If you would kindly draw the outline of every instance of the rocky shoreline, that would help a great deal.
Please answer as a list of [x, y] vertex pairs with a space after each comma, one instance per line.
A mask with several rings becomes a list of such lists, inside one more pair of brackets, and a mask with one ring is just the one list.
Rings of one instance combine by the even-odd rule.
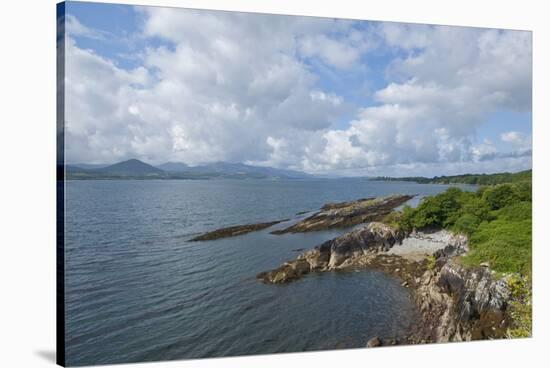
[[[358, 224], [381, 219], [395, 208], [413, 198], [415, 196], [409, 195], [395, 195], [386, 197], [361, 199], [347, 202], [329, 203], [322, 206], [320, 210], [316, 212], [312, 215], [284, 229], [272, 231], [271, 234], [278, 234], [302, 232], [317, 231], [333, 228], [351, 227]], [[289, 221], [291, 219], [285, 219], [274, 221], [232, 226], [218, 229], [199, 235], [188, 241], [202, 241], [213, 240], [241, 235], [255, 231], [262, 230], [283, 222]], [[297, 215], [305, 214], [311, 211], [303, 211], [296, 214]]]
[[[259, 273], [256, 277], [266, 284], [281, 284], [294, 281], [309, 273], [356, 269], [373, 269], [400, 277], [403, 287], [410, 288], [412, 298], [418, 309], [422, 322], [414, 332], [407, 336], [399, 338], [371, 338], [366, 346], [377, 346], [503, 338], [511, 321], [507, 311], [511, 296], [507, 279], [496, 277], [487, 264], [466, 268], [460, 264], [460, 256], [468, 252], [468, 238], [440, 229], [417, 231], [407, 234], [397, 228], [380, 222], [397, 207], [414, 197], [410, 195], [393, 195], [380, 198], [368, 198], [345, 202], [324, 204], [317, 212], [285, 228], [272, 231], [271, 234], [299, 233], [360, 225], [347, 233], [327, 241], [312, 249], [304, 251], [300, 248], [294, 250], [301, 252], [295, 259], [287, 261], [275, 269]], [[195, 237], [189, 241], [203, 241], [236, 236], [265, 229], [289, 219], [234, 226], [211, 231]]]
[[223, 228], [202, 234], [191, 239], [188, 241], [200, 241], [213, 240], [223, 238], [232, 237], [245, 234], [250, 232], [262, 230], [285, 221], [287, 221], [290, 219], [284, 219], [275, 221], [251, 224], [240, 225]]
[[286, 228], [270, 232], [274, 234], [297, 233], [324, 230], [334, 228], [339, 228], [350, 227], [362, 223], [380, 220], [394, 209], [415, 197], [411, 195], [393, 195], [379, 198], [368, 198], [345, 202], [325, 204], [319, 211], [292, 225]]
[[415, 332], [401, 339], [382, 339], [377, 337], [367, 341], [369, 347], [402, 344], [460, 341], [501, 338], [505, 337], [510, 321], [507, 311], [511, 295], [506, 278], [498, 278], [486, 265], [466, 268], [459, 261], [461, 255], [468, 251], [467, 238], [461, 235], [455, 235], [444, 230], [406, 234], [383, 223], [372, 222], [300, 254], [297, 258], [284, 263], [276, 269], [258, 274], [257, 278], [267, 284], [277, 284], [291, 282], [311, 272], [323, 272], [350, 269], [374, 269], [395, 275], [402, 280], [402, 286], [410, 288], [413, 300], [418, 308], [422, 321]]

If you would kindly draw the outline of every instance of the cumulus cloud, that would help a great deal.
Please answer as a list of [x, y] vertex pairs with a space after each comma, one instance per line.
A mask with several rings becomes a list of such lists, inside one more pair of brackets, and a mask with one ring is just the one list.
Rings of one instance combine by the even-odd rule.
[[[69, 162], [108, 162], [135, 157], [154, 163], [178, 161], [194, 164], [216, 161], [243, 162], [319, 172], [369, 173], [445, 165], [459, 169], [462, 165], [500, 160], [529, 160], [530, 139], [516, 132], [502, 133], [501, 140], [523, 154], [503, 156], [490, 141], [478, 143], [475, 134], [490, 113], [502, 110], [531, 111], [531, 35], [527, 32], [381, 23], [371, 27], [358, 27], [356, 22], [327, 19], [145, 7], [137, 9], [144, 18], [142, 38], [163, 40], [157, 47], [151, 44], [139, 52], [142, 66], [129, 70], [121, 68], [111, 60], [79, 47], [74, 38], [101, 35], [72, 17], [67, 20], [66, 81], [67, 156]], [[358, 78], [365, 78], [370, 53], [391, 55], [386, 71], [387, 85], [373, 93], [366, 106], [355, 106], [342, 94], [330, 90], [313, 64], [329, 70], [337, 77], [340, 73], [353, 73]], [[342, 122], [342, 116], [355, 116], [349, 121]]]
[[298, 37], [313, 37], [320, 32], [346, 31], [339, 21], [289, 17], [253, 16], [237, 13], [219, 13], [150, 7], [141, 9], [145, 16], [144, 36], [164, 38], [169, 44], [143, 51], [143, 67], [130, 71], [125, 71], [91, 51], [78, 48], [70, 38], [67, 50], [68, 135], [74, 143], [68, 146], [70, 161], [109, 161], [136, 156], [155, 162], [181, 160], [192, 164], [218, 160], [235, 161], [279, 162], [281, 154], [269, 141], [289, 141], [286, 157], [294, 157], [294, 167], [304, 152], [303, 141], [309, 133], [329, 128], [342, 112], [349, 108], [340, 96], [322, 90], [316, 84], [317, 78], [297, 54]]
[[523, 133], [515, 131], [510, 131], [508, 132], [502, 133], [500, 137], [503, 142], [511, 144], [514, 148], [519, 149], [526, 149], [531, 147], [532, 141], [531, 137]]
[[[322, 154], [312, 159], [311, 166], [320, 170], [327, 170], [331, 167], [344, 168], [365, 168], [401, 164], [470, 162], [500, 158], [505, 155], [495, 153], [495, 148], [487, 143], [476, 144], [476, 132], [491, 112], [503, 110], [529, 112], [531, 108], [531, 38], [528, 32], [486, 30], [469, 28], [417, 26], [386, 23], [379, 28], [388, 45], [407, 51], [406, 56], [395, 58], [389, 69], [389, 73], [396, 81], [377, 91], [374, 96], [379, 105], [361, 109], [348, 128], [337, 132], [327, 132], [324, 137], [328, 142]], [[502, 139], [510, 142], [523, 149], [523, 156], [528, 144], [527, 139], [513, 132], [502, 135]]]

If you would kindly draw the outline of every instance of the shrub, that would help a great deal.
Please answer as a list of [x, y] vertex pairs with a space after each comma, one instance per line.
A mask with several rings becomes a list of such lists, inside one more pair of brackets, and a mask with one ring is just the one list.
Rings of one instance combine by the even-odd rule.
[[491, 268], [499, 272], [515, 272], [525, 274], [530, 274], [531, 266], [531, 219], [519, 221], [511, 221], [503, 219], [499, 219], [489, 222], [483, 222], [479, 226], [470, 236], [470, 251], [463, 259], [463, 263], [471, 265], [478, 265], [482, 262], [490, 262]]
[[532, 183], [530, 182], [522, 182], [515, 185], [516, 194], [519, 200], [522, 201], [526, 201], [531, 202], [532, 200]]
[[466, 200], [461, 209], [461, 214], [470, 214], [476, 217], [481, 221], [478, 222], [492, 220], [491, 209], [487, 202], [481, 198], [474, 195], [470, 195]]
[[415, 215], [416, 211], [408, 205], [405, 205], [402, 210], [402, 214], [398, 220], [398, 224], [401, 229], [407, 232], [410, 232], [414, 227], [413, 222], [413, 218]]
[[491, 188], [487, 188], [483, 193], [482, 199], [489, 205], [491, 209], [496, 210], [502, 208], [506, 206], [514, 203], [520, 200], [517, 192], [512, 185], [508, 184], [501, 184]]
[[525, 200], [531, 198], [531, 185], [527, 181], [513, 184], [500, 184], [495, 186], [480, 188], [476, 193], [464, 192], [457, 188], [450, 188], [446, 191], [434, 196], [427, 197], [414, 209], [405, 206], [401, 217], [396, 220], [400, 227], [407, 231], [429, 227], [441, 227], [464, 233], [469, 236], [470, 250], [466, 256], [462, 258], [464, 265], [478, 265], [483, 262], [489, 262], [494, 270], [501, 272], [515, 272], [523, 274], [530, 274], [531, 270], [532, 208], [530, 200]]
[[453, 227], [453, 230], [460, 233], [464, 233], [470, 235], [475, 231], [481, 222], [480, 218], [470, 213], [464, 213], [456, 222]]
[[461, 207], [461, 202], [464, 192], [457, 188], [449, 188], [448, 190], [437, 195], [424, 198], [416, 209], [404, 208], [402, 225], [408, 228], [415, 228], [420, 229], [430, 227], [446, 227], [454, 223], [458, 217], [458, 212]]
[[532, 218], [532, 206], [531, 202], [519, 202], [506, 207], [501, 209], [497, 212], [495, 214], [498, 218], [510, 221], [520, 221]]
[[382, 219], [382, 222], [389, 226], [397, 229], [400, 228], [400, 222], [402, 215], [402, 213], [398, 211], [393, 211], [388, 214]]

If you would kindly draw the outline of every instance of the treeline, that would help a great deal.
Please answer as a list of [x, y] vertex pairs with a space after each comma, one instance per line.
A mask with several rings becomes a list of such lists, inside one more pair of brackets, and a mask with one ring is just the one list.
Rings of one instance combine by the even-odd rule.
[[515, 173], [480, 174], [467, 174], [451, 176], [436, 176], [432, 178], [424, 177], [390, 177], [384, 176], [376, 177], [370, 180], [385, 181], [404, 181], [415, 182], [425, 184], [463, 184], [486, 185], [492, 185], [508, 183], [516, 183], [528, 181], [531, 181], [532, 175], [532, 170], [527, 170]]

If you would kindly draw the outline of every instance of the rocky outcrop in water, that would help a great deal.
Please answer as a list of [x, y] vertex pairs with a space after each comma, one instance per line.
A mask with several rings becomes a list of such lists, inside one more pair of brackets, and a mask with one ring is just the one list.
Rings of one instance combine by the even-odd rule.
[[279, 230], [273, 231], [272, 234], [296, 233], [301, 232], [318, 231], [333, 228], [339, 228], [348, 227], [367, 222], [378, 221], [391, 212], [395, 208], [413, 198], [415, 196], [409, 195], [396, 195], [380, 198], [369, 198], [346, 202], [325, 204], [319, 211], [289, 227]]
[[285, 283], [296, 279], [310, 272], [334, 270], [343, 267], [349, 266], [351, 260], [363, 255], [373, 254], [381, 250], [388, 250], [397, 242], [403, 240], [404, 234], [386, 225], [377, 222], [373, 222], [360, 228], [328, 241], [312, 249], [301, 254], [294, 260], [286, 262], [279, 267], [271, 271], [259, 273], [257, 277], [267, 283]]
[[[302, 232], [315, 231], [338, 227], [347, 227], [369, 221], [373, 221], [382, 218], [389, 213], [396, 207], [404, 203], [413, 197], [409, 195], [398, 195], [382, 198], [368, 198], [348, 202], [330, 203], [324, 205], [321, 210], [289, 227], [279, 230], [273, 231], [272, 234], [280, 234], [292, 232]], [[204, 241], [237, 236], [256, 231], [262, 230], [285, 221], [289, 221], [289, 219], [275, 221], [241, 225], [222, 228], [202, 234], [191, 239], [188, 241]], [[298, 215], [307, 213], [307, 211], [296, 214]]]
[[200, 235], [191, 239], [190, 241], [201, 241], [212, 240], [229, 237], [232, 237], [245, 234], [251, 232], [261, 230], [270, 227], [274, 225], [289, 220], [287, 219], [275, 221], [260, 223], [241, 225], [228, 227], [219, 229], [209, 232]]
[[[393, 252], [387, 251], [406, 246], [415, 248], [415, 242], [403, 242], [406, 235], [382, 223], [371, 223], [358, 229], [326, 242], [271, 271], [261, 273], [256, 276], [266, 283], [283, 283], [295, 280], [310, 272], [316, 272], [356, 268], [367, 268], [379, 270], [402, 278], [402, 286], [410, 288], [414, 300], [417, 305], [423, 321], [414, 335], [398, 340], [391, 339], [391, 344], [404, 343], [463, 341], [504, 337], [509, 323], [509, 319], [506, 312], [511, 295], [506, 278], [496, 278], [489, 268], [484, 266], [466, 268], [458, 262], [460, 255], [467, 251], [467, 237], [442, 231], [428, 234], [422, 233], [409, 234], [417, 241], [427, 239], [441, 245], [430, 256], [419, 259], [415, 257], [407, 257], [407, 251]], [[388, 345], [384, 340], [372, 339], [368, 345], [372, 347]], [[416, 254], [417, 249], [410, 249], [411, 253]]]

